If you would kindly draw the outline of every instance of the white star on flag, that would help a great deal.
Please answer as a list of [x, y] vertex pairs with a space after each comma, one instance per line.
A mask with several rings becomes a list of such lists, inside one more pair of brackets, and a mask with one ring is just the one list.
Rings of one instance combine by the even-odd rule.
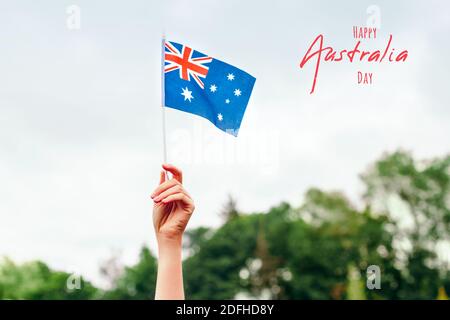
[[223, 117], [221, 113], [220, 112], [217, 116], [218, 120], [221, 121], [223, 120]]
[[191, 101], [191, 99], [195, 98], [192, 95], [192, 91], [189, 91], [187, 87], [181, 90], [184, 91], [180, 94], [184, 96], [184, 101], [189, 100], [190, 103]]
[[239, 89], [235, 89], [234, 92], [235, 97], [236, 96], [240, 96], [241, 94], [241, 90]]
[[230, 81], [234, 80], [235, 77], [234, 74], [230, 73], [227, 75], [227, 79]]
[[225, 101], [226, 104], [229, 104], [230, 102], [229, 98], [228, 100], [227, 98]]
[[217, 91], [217, 86], [214, 84], [210, 86], [210, 91], [213, 93]]

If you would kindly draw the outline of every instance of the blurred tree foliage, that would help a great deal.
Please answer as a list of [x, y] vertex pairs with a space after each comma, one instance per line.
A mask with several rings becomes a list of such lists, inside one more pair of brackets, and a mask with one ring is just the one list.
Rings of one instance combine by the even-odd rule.
[[138, 263], [134, 266], [125, 268], [122, 276], [117, 279], [114, 287], [104, 293], [103, 298], [106, 299], [129, 299], [144, 300], [153, 299], [155, 294], [157, 263], [155, 257], [153, 256], [148, 248], [144, 247], [141, 251]]
[[80, 278], [80, 285], [79, 289], [68, 290], [67, 281], [72, 274], [51, 270], [45, 263], [38, 261], [30, 262], [18, 265], [7, 259], [3, 259], [0, 265], [0, 299], [43, 299], [47, 300], [54, 299], [93, 299], [98, 297], [98, 290], [89, 283]]
[[390, 200], [397, 199], [403, 204], [412, 221], [412, 226], [407, 230], [403, 230], [411, 243], [412, 247], [422, 247], [431, 245], [437, 241], [450, 239], [450, 155], [445, 157], [426, 161], [415, 161], [409, 153], [399, 151], [384, 156], [372, 166], [361, 176], [367, 187], [365, 198], [369, 204], [379, 206], [392, 216], [392, 211], [396, 209], [389, 205]]
[[[294, 207], [284, 202], [264, 213], [245, 214], [238, 211], [235, 199], [230, 196], [221, 213], [225, 223], [217, 229], [201, 227], [186, 232], [184, 271], [186, 295], [189, 299], [269, 298], [280, 299], [437, 299], [445, 299], [450, 291], [450, 275], [448, 263], [442, 258], [449, 243], [450, 229], [450, 156], [429, 161], [415, 161], [408, 152], [399, 151], [384, 156], [373, 164], [362, 176], [367, 191], [358, 207], [339, 192], [327, 192], [314, 188], [307, 191], [301, 205]], [[15, 299], [78, 299], [93, 298], [116, 299], [153, 299], [155, 289], [157, 261], [148, 249], [143, 247], [138, 264], [124, 268], [119, 276], [114, 276], [109, 290], [97, 290], [86, 281], [82, 290], [66, 291], [67, 273], [53, 271], [41, 262], [17, 265], [6, 259], [0, 265], [0, 298]], [[366, 270], [372, 264], [381, 268], [381, 290], [366, 289]], [[116, 270], [116, 268], [106, 266], [104, 270]]]

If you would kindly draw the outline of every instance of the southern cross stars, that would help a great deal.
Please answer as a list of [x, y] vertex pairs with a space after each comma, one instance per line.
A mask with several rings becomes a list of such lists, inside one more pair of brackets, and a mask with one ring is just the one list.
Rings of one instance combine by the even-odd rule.
[[240, 93], [242, 93], [240, 89], [235, 89], [234, 91], [234, 95], [238, 97], [242, 94]]
[[223, 117], [221, 113], [220, 112], [217, 116], [218, 120], [221, 121], [223, 120]]
[[182, 89], [182, 93], [180, 94], [184, 96], [184, 101], [189, 100], [190, 103], [192, 98], [193, 99], [195, 98], [192, 95], [192, 91], [189, 91], [187, 87], [186, 88]]
[[229, 104], [230, 102], [229, 98], [228, 100], [227, 98], [225, 101], [226, 104]]
[[213, 84], [210, 86], [210, 90], [212, 93], [216, 92], [218, 88], [217, 87], [215, 84]]
[[229, 73], [227, 76], [227, 78], [230, 82], [231, 81], [235, 79], [235, 77], [233, 73]]

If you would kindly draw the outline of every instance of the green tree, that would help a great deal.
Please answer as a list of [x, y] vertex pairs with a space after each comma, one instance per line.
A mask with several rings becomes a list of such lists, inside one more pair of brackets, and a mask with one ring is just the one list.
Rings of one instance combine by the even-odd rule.
[[157, 268], [157, 263], [155, 258], [147, 247], [143, 247], [141, 250], [138, 263], [136, 265], [125, 268], [123, 275], [118, 278], [115, 286], [104, 294], [104, 299], [119, 299], [124, 300], [128, 299], [145, 300], [154, 299], [156, 282]]
[[[393, 220], [395, 243], [406, 249], [398, 249], [401, 262], [407, 266], [403, 270], [404, 280], [398, 290], [399, 298], [418, 299], [428, 299], [436, 295], [440, 284], [443, 285], [448, 282], [448, 262], [439, 259], [437, 247], [441, 244], [450, 241], [450, 156], [428, 160], [415, 160], [409, 152], [398, 151], [391, 154], [386, 154], [372, 165], [362, 176], [367, 188], [365, 196], [368, 205], [387, 214]], [[408, 217], [411, 223], [405, 225]]]
[[91, 283], [80, 278], [80, 288], [68, 289], [67, 281], [71, 274], [65, 272], [55, 271], [51, 270], [45, 263], [38, 261], [33, 261], [18, 265], [8, 259], [4, 259], [0, 265], [0, 299], [28, 299], [35, 300], [68, 299], [66, 300], [79, 299], [88, 299], [97, 298], [99, 291]]
[[372, 166], [361, 176], [367, 187], [365, 197], [370, 205], [380, 206], [384, 211], [391, 213], [396, 209], [389, 205], [389, 201], [396, 196], [407, 209], [407, 213], [411, 216], [413, 224], [411, 229], [404, 231], [415, 246], [429, 245], [437, 240], [450, 239], [450, 156], [428, 160], [416, 161], [409, 152], [398, 151], [392, 154], [386, 154]]
[[220, 213], [220, 215], [225, 222], [226, 222], [239, 216], [239, 212], [237, 206], [237, 201], [230, 195], [228, 195], [228, 198], [222, 209]]
[[208, 240], [203, 241], [199, 251], [185, 260], [184, 267], [185, 273], [186, 295], [189, 299], [230, 299], [240, 292], [241, 287], [239, 273], [249, 257], [254, 253], [256, 245], [255, 240], [256, 231], [258, 226], [258, 215], [244, 215], [229, 221], [215, 232]]
[[354, 265], [360, 274], [360, 279], [365, 279], [365, 269], [372, 264], [380, 265], [383, 269], [383, 292], [379, 294], [367, 292], [368, 298], [396, 298], [396, 289], [402, 280], [399, 271], [395, 267], [395, 253], [392, 247], [392, 235], [384, 229], [389, 222], [386, 216], [378, 216], [371, 213], [368, 209], [361, 211], [356, 210], [345, 197], [338, 193], [326, 193], [316, 189], [311, 189], [306, 193], [304, 205], [298, 209], [292, 208], [289, 204], [283, 203], [263, 214], [242, 215], [226, 223], [207, 238], [202, 238], [200, 247], [185, 263], [188, 297], [195, 299], [220, 298], [230, 299], [243, 292], [247, 292], [250, 297], [267, 297], [283, 299], [342, 299], [346, 297], [349, 267]]

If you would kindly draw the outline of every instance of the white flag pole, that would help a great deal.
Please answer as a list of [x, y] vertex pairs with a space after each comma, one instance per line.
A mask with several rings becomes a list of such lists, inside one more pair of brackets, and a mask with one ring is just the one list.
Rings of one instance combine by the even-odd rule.
[[[167, 163], [167, 152], [166, 135], [166, 131], [165, 108], [165, 74], [164, 70], [165, 66], [165, 34], [164, 31], [162, 35], [161, 48], [161, 102], [162, 116], [163, 150], [163, 159], [164, 163]], [[166, 174], [166, 178], [168, 181], [169, 177], [167, 171]]]

